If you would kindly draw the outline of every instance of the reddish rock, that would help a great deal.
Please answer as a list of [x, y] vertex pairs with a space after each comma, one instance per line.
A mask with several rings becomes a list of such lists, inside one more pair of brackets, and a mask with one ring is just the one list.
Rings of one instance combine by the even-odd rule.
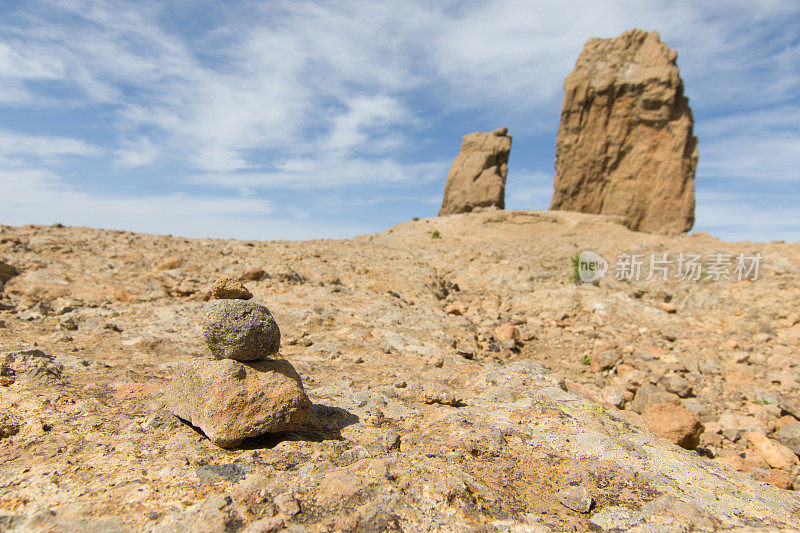
[[783, 472], [776, 470], [758, 471], [758, 470], [753, 473], [759, 480], [785, 490], [792, 490], [793, 486], [791, 478]]
[[171, 270], [182, 266], [183, 262], [180, 258], [176, 257], [169, 257], [160, 264], [157, 269], [160, 270]]
[[699, 443], [700, 436], [704, 430], [703, 426], [692, 413], [680, 406], [667, 402], [652, 404], [644, 412], [642, 417], [648, 429], [658, 436], [666, 439], [686, 449], [695, 449]]
[[445, 312], [450, 315], [460, 316], [466, 314], [468, 309], [466, 305], [461, 302], [457, 301], [446, 305]]
[[674, 303], [668, 302], [662, 302], [658, 304], [657, 305], [658, 309], [668, 313], [675, 313], [677, 312], [677, 308]]
[[633, 400], [628, 408], [640, 414], [644, 413], [650, 406], [661, 403], [666, 402], [676, 405], [680, 405], [680, 397], [673, 393], [661, 389], [654, 385], [648, 383], [639, 388], [636, 392]]
[[786, 469], [797, 463], [797, 458], [794, 452], [786, 446], [768, 438], [763, 432], [748, 432], [746, 436], [748, 443], [754, 450], [759, 455], [765, 460], [770, 467], [778, 469]]
[[494, 333], [494, 337], [499, 341], [515, 341], [519, 340], [519, 334], [515, 326], [507, 323], [502, 325], [495, 329]]
[[247, 270], [242, 274], [241, 279], [245, 281], [260, 281], [269, 277], [267, 273], [264, 269], [258, 268], [252, 268]]

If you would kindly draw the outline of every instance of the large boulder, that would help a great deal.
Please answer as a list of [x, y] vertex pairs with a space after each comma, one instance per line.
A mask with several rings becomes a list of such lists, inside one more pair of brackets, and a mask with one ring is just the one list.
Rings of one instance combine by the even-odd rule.
[[698, 159], [697, 140], [693, 133], [693, 117], [676, 62], [677, 53], [661, 42], [657, 32], [632, 30], [612, 39], [590, 38], [579, 57], [574, 69], [567, 77], [557, 141], [554, 193], [550, 209], [621, 216], [630, 229], [672, 234], [688, 231], [694, 223], [694, 177]]
[[442, 206], [438, 214], [439, 216], [458, 213], [470, 212], [478, 208], [494, 207], [504, 209], [505, 184], [512, 138], [507, 133], [507, 128], [503, 127], [488, 133], [480, 132], [465, 135], [462, 139], [461, 151], [454, 161], [448, 174]]
[[245, 438], [258, 436], [267, 433], [291, 431], [297, 429], [305, 420], [311, 407], [311, 403], [303, 388], [300, 376], [288, 361], [279, 359], [268, 359], [245, 363], [229, 359], [216, 360], [208, 359], [198, 359], [182, 363], [176, 370], [172, 380], [164, 393], [167, 406], [173, 414], [199, 428], [215, 444], [222, 447], [236, 447]]

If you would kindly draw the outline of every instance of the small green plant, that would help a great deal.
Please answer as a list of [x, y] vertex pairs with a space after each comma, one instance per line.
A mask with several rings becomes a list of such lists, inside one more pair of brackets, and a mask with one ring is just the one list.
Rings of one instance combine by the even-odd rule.
[[416, 216], [412, 218], [412, 221], [419, 221], [420, 219], [420, 218]]
[[432, 239], [441, 239], [441, 236], [439, 231], [437, 230], [435, 230], [430, 233]]
[[570, 277], [570, 281], [578, 285], [581, 281], [580, 274], [580, 253], [576, 252], [571, 258], [572, 270]]
[[588, 355], [584, 355], [581, 360], [581, 364], [587, 366], [591, 364], [591, 357]]

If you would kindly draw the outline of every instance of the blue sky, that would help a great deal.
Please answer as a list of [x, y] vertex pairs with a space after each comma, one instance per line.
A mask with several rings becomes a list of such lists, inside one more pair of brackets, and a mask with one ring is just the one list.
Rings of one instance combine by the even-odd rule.
[[663, 41], [676, 50], [700, 141], [695, 228], [729, 240], [800, 240], [800, 7], [792, 2], [711, 2], [579, 1], [571, 2], [491, 0], [460, 2], [419, 0], [358, 2], [265, 1], [261, 2], [0, 1], [0, 224], [59, 223], [177, 235], [270, 239], [346, 237], [380, 230], [416, 216], [434, 216], [439, 208], [446, 175], [463, 134], [507, 126], [514, 138], [509, 165], [507, 208], [546, 209], [551, 198], [555, 147], [564, 80], [589, 37], [611, 37], [634, 27], [659, 31]]

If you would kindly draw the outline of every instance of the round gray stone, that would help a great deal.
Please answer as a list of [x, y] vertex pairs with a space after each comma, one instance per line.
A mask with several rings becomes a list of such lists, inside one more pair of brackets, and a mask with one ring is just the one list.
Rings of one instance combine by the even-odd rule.
[[280, 345], [280, 331], [268, 308], [253, 302], [242, 300], [211, 300], [202, 308], [202, 325], [205, 341], [213, 355], [219, 359], [227, 358], [242, 361], [262, 359], [279, 351]]

